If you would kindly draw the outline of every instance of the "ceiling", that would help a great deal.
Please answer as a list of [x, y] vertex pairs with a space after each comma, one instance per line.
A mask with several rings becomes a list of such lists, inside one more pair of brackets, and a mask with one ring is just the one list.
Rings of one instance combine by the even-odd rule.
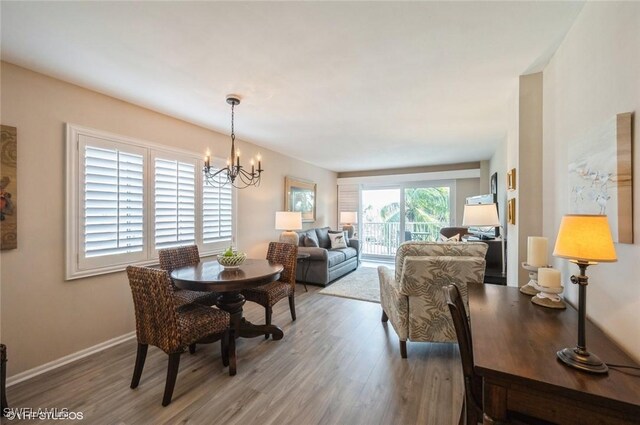
[[489, 159], [507, 131], [507, 104], [521, 74], [538, 71], [546, 64], [581, 10], [583, 2], [102, 2], [1, 2], [2, 59], [202, 126], [229, 134], [229, 109], [224, 96], [237, 92], [243, 101], [236, 109], [236, 135], [242, 139], [334, 171], [352, 171], [454, 163]]

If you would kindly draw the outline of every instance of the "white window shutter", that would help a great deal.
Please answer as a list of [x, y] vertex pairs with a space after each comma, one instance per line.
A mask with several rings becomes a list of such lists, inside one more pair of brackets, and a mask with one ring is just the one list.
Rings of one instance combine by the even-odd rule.
[[143, 212], [144, 197], [143, 178], [143, 156], [124, 152], [117, 149], [107, 149], [85, 146], [84, 223], [84, 254], [86, 258], [125, 253], [140, 252], [144, 249], [143, 234], [144, 217]]
[[232, 187], [228, 182], [225, 186], [220, 185], [227, 179], [217, 175], [214, 186], [207, 184], [205, 180], [203, 183], [203, 243], [208, 244], [224, 242], [226, 246], [232, 240], [233, 220], [233, 198]]
[[340, 225], [340, 212], [359, 212], [359, 196], [360, 198], [359, 190], [360, 188], [358, 184], [346, 184], [338, 186], [338, 225]]
[[195, 207], [196, 201], [195, 182], [196, 178], [195, 173], [196, 167], [195, 162], [184, 162], [177, 160], [170, 160], [156, 157], [154, 163], [154, 221], [155, 225], [154, 246], [156, 250], [177, 246], [195, 244]]

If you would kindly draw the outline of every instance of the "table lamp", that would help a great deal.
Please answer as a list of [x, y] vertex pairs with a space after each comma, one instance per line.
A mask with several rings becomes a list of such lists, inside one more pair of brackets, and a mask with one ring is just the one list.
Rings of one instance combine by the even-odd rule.
[[342, 224], [342, 228], [348, 232], [349, 240], [353, 237], [355, 233], [355, 227], [353, 224], [357, 223], [357, 212], [340, 212], [340, 224]]
[[504, 259], [504, 237], [498, 215], [497, 206], [494, 202], [490, 204], [466, 204], [464, 207], [462, 227], [499, 227], [501, 230], [501, 249], [502, 273], [504, 276], [506, 265]]
[[302, 220], [300, 212], [293, 212], [282, 211], [276, 212], [275, 221], [275, 226], [276, 230], [285, 230], [280, 234], [279, 242], [298, 245], [298, 234], [292, 230], [302, 230]]
[[608, 222], [607, 216], [601, 215], [565, 215], [562, 219], [553, 254], [554, 256], [567, 259], [578, 265], [581, 275], [571, 277], [571, 283], [579, 285], [578, 312], [579, 316], [578, 329], [578, 345], [574, 348], [565, 348], [557, 352], [557, 357], [567, 365], [583, 371], [594, 373], [607, 373], [608, 367], [595, 355], [587, 350], [585, 338], [586, 292], [588, 281], [586, 274], [586, 267], [602, 262], [616, 262], [617, 258]]

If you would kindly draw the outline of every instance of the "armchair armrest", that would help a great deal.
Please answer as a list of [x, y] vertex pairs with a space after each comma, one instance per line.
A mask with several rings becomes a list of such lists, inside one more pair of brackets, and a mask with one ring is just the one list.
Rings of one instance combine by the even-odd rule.
[[360, 246], [359, 239], [355, 238], [351, 238], [350, 240], [349, 238], [349, 246], [353, 248], [357, 251], [358, 258], [359, 258], [360, 252]]
[[327, 249], [323, 248], [315, 247], [298, 247], [298, 253], [306, 253], [310, 254], [310, 260], [315, 261], [328, 261], [328, 254]]

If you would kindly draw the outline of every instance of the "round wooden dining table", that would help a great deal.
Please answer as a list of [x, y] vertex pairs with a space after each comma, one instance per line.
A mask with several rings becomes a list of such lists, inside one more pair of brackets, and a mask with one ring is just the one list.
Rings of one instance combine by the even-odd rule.
[[226, 270], [215, 260], [201, 261], [198, 265], [179, 268], [174, 270], [171, 274], [174, 284], [179, 288], [187, 290], [215, 292], [221, 294], [218, 298], [216, 305], [221, 309], [228, 312], [231, 316], [231, 322], [234, 328], [236, 338], [241, 337], [250, 338], [270, 334], [275, 341], [283, 338], [283, 331], [276, 325], [255, 325], [246, 320], [243, 316], [243, 306], [245, 302], [245, 298], [239, 291], [252, 288], [277, 280], [283, 270], [283, 265], [270, 262], [266, 260], [254, 259], [247, 259], [238, 269]]

